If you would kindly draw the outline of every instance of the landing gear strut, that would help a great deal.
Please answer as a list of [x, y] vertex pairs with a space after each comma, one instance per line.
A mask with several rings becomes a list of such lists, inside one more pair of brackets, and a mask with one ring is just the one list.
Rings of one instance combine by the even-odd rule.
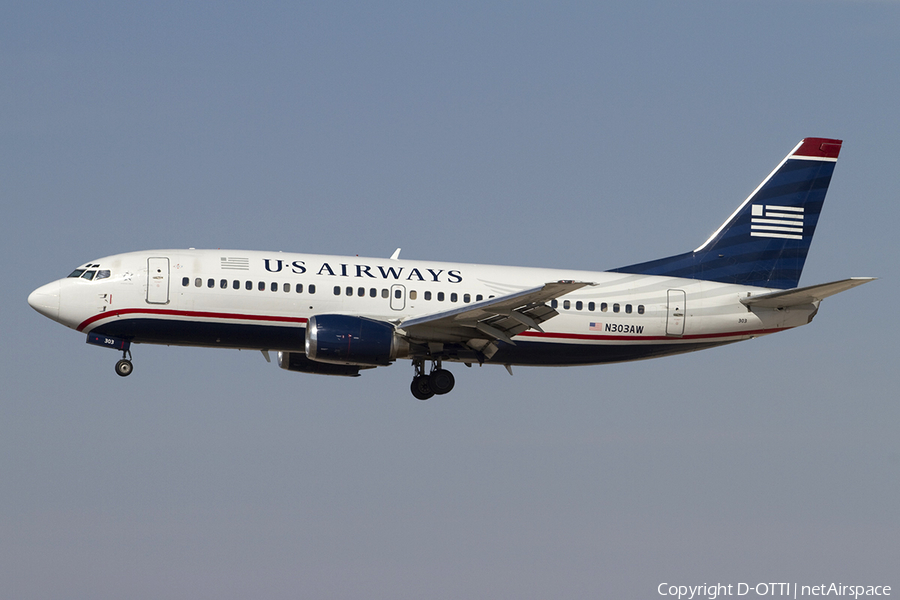
[[413, 359], [413, 365], [415, 370], [415, 374], [410, 387], [413, 396], [420, 400], [426, 400], [436, 395], [442, 395], [448, 393], [453, 389], [455, 382], [455, 378], [451, 372], [441, 367], [440, 359], [433, 361], [431, 373], [425, 374], [424, 359]]

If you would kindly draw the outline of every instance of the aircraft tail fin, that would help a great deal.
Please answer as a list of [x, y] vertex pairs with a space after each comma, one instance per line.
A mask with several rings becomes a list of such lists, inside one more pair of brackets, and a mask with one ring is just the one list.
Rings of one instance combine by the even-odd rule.
[[797, 287], [839, 153], [843, 141], [823, 138], [806, 138], [797, 145], [759, 186], [711, 236], [708, 240], [694, 251], [610, 270], [614, 272], [670, 276], [781, 289], [788, 289]]

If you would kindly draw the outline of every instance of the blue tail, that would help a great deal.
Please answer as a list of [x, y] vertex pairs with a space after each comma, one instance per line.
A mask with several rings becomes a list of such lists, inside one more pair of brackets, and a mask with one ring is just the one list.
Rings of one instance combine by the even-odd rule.
[[797, 287], [841, 146], [842, 141], [822, 138], [805, 138], [794, 149], [703, 245], [692, 252], [610, 270], [614, 272], [669, 276], [781, 289], [788, 289]]

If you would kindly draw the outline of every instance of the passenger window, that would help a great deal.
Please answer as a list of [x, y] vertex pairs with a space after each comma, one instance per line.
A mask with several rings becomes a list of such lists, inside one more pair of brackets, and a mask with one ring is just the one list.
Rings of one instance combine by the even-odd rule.
[[366, 292], [365, 288], [361, 287], [359, 287], [357, 291], [357, 295], [360, 297], [364, 297], [366, 293]]
[[221, 279], [220, 282], [220, 288], [223, 289], [227, 289], [228, 283], [226, 279]]
[[445, 299], [445, 293], [443, 292], [438, 292], [437, 296], [437, 300], [443, 302]]
[[638, 305], [637, 312], [638, 310], [638, 314], [644, 314], [645, 310], [645, 309], [644, 305]]
[[272, 282], [270, 285], [270, 290], [273, 292], [277, 292], [279, 287], [277, 282]]
[[400, 289], [396, 289], [394, 292], [394, 295], [395, 299], [401, 299], [402, 297], [402, 293]]
[[283, 290], [285, 293], [289, 293], [291, 290], [291, 285], [288, 283], [284, 283], [283, 286]]
[[182, 281], [182, 285], [186, 288], [189, 284], [189, 278], [187, 277], [183, 277]]
[[303, 284], [298, 283], [295, 287], [295, 290], [298, 294], [303, 292]]
[[565, 300], [563, 304], [563, 308], [567, 310], [570, 309], [571, 304], [569, 300]]
[[341, 294], [341, 290], [340, 286], [335, 286], [334, 289], [334, 294], [335, 296], [339, 296]]
[[311, 294], [315, 294], [316, 292], [316, 288], [315, 284], [310, 284], [308, 287], [308, 293]]
[[601, 309], [600, 307], [601, 312], [607, 312], [608, 310], [608, 304], [605, 302], [604, 302], [600, 304]]
[[426, 301], [430, 301], [432, 298], [432, 294], [430, 291], [426, 291], [425, 293], [424, 291], [424, 298]]
[[466, 293], [468, 294], [464, 294], [463, 299], [464, 303], [469, 303], [471, 302], [471, 298], [470, 294]]
[[620, 306], [618, 303], [614, 303], [613, 306], [613, 311], [614, 313], [618, 313], [620, 310]]
[[215, 280], [211, 278], [207, 280], [207, 287], [210, 288], [214, 288], [215, 286]]
[[417, 298], [417, 293], [414, 289], [409, 292], [409, 296], [410, 300], [416, 300]]
[[375, 288], [370, 288], [369, 292], [369, 296], [372, 298], [376, 298], [377, 296], [377, 289]]
[[595, 311], [596, 306], [594, 302], [589, 302], [588, 305], [588, 310], [592, 312]]
[[583, 308], [583, 302], [581, 301], [577, 301], [575, 306], [576, 308], [576, 310], [582, 310]]
[[479, 302], [483, 300], [483, 295], [479, 294], [477, 295], [476, 296], [476, 302]]
[[195, 281], [195, 287], [202, 287], [202, 279], [200, 278], [196, 278]]
[[238, 290], [240, 289], [240, 281], [238, 280], [233, 280], [232, 285], [233, 289]]
[[251, 281], [247, 280], [245, 283], [245, 289], [249, 291], [253, 289], [253, 286]]
[[108, 270], [99, 270], [96, 276], [96, 280], [108, 278], [110, 277], [110, 271]]
[[347, 286], [345, 290], [346, 290], [346, 295], [349, 296], [353, 296], [353, 289], [351, 286]]
[[382, 289], [381, 293], [381, 297], [383, 298], [387, 298], [389, 297], [389, 293], [388, 289]]
[[261, 291], [265, 291], [266, 287], [266, 286], [265, 282], [261, 281], [259, 281], [258, 284], [258, 290]]
[[554, 299], [551, 302], [551, 307], [555, 309], [558, 308], [558, 300]]
[[625, 307], [625, 312], [628, 314], [632, 313], [632, 305], [630, 304], [626, 304]]
[[451, 293], [450, 297], [450, 301], [453, 302], [457, 302], [458, 300], [458, 294], [454, 292], [455, 293]]

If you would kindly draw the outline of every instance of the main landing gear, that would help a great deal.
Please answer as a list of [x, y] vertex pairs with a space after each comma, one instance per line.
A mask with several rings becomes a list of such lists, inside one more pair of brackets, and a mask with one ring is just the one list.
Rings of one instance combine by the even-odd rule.
[[442, 395], [448, 393], [453, 389], [455, 382], [455, 378], [451, 372], [441, 367], [440, 359], [432, 362], [432, 369], [429, 374], [425, 374], [424, 359], [413, 359], [413, 365], [415, 370], [415, 374], [411, 384], [411, 391], [414, 397], [420, 400], [426, 400], [436, 395]]

